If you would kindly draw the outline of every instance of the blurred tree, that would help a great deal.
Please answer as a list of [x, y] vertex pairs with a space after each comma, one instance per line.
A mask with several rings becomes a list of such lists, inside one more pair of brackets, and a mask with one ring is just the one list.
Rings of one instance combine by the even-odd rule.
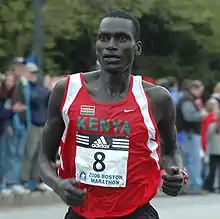
[[[88, 70], [94, 65], [96, 60], [94, 46], [99, 21], [105, 12], [111, 9], [120, 8], [130, 11], [139, 19], [142, 31], [141, 36], [143, 41], [144, 47], [143, 55], [135, 60], [134, 71], [142, 74], [146, 74], [155, 77], [163, 77], [167, 75], [175, 75], [181, 80], [186, 77], [195, 78], [203, 78], [206, 83], [210, 84], [220, 79], [220, 74], [216, 74], [219, 70], [220, 34], [219, 21], [220, 23], [220, 2], [213, 0], [187, 0], [181, 1], [169, 0], [82, 0], [47, 0], [44, 5], [43, 11], [44, 21], [43, 27], [44, 33], [44, 54], [45, 72], [49, 74], [63, 74], [67, 69], [75, 72]], [[33, 17], [30, 4], [28, 0], [2, 0], [0, 7], [0, 62], [4, 64], [10, 56], [19, 55], [25, 55], [29, 53], [31, 49], [32, 39], [32, 29]]]
[[3, 68], [8, 61], [15, 55], [23, 56], [27, 54], [31, 51], [32, 35], [32, 26], [33, 18], [31, 10], [31, 6], [28, 0], [3, 0], [0, 5], [0, 64], [1, 62], [0, 68]]
[[143, 29], [142, 36], [144, 43], [144, 52], [145, 56], [137, 60], [138, 62], [137, 66], [142, 69], [147, 69], [142, 73], [157, 77], [163, 77], [167, 75], [175, 75], [181, 82], [185, 77], [194, 78], [198, 78], [204, 81], [208, 85], [213, 84], [215, 81], [220, 79], [220, 77], [216, 72], [210, 69], [210, 61], [212, 60], [213, 54], [220, 52], [219, 32], [217, 22], [220, 17], [218, 12], [220, 11], [220, 3], [212, 1], [212, 2], [205, 0], [190, 0], [181, 1], [169, 0], [165, 1], [161, 0], [155, 0], [153, 6], [149, 12], [143, 15], [140, 20], [142, 31]]

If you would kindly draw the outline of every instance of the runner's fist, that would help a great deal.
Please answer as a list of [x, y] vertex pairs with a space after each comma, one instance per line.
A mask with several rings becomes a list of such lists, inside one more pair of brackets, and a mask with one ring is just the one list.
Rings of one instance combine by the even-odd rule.
[[162, 188], [163, 192], [167, 194], [168, 195], [173, 196], [177, 196], [179, 193], [184, 184], [188, 183], [187, 182], [187, 174], [178, 168], [179, 167], [174, 166], [172, 167], [171, 167], [169, 171], [168, 170], [166, 175], [165, 173], [162, 177], [163, 181]]
[[84, 190], [78, 189], [76, 187], [77, 183], [75, 179], [64, 179], [66, 180], [61, 180], [58, 185], [55, 191], [60, 197], [63, 202], [70, 206], [79, 206], [83, 204], [85, 199], [86, 192], [85, 188]]

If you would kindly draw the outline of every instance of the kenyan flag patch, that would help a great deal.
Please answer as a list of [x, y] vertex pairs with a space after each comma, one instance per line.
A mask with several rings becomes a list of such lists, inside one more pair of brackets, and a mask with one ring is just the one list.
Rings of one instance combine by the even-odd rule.
[[95, 106], [81, 105], [80, 111], [80, 115], [87, 115], [94, 116], [95, 114]]

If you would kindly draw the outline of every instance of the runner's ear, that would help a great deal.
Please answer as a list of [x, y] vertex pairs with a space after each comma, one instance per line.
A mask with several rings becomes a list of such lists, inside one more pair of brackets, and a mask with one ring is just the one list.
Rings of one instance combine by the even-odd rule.
[[136, 43], [135, 50], [135, 54], [136, 56], [140, 56], [142, 52], [142, 43], [143, 42], [139, 41]]

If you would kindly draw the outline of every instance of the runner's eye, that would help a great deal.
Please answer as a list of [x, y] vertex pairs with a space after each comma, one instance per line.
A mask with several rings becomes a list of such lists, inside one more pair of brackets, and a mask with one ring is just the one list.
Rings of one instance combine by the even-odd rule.
[[118, 40], [121, 42], [126, 42], [128, 39], [129, 38], [125, 35], [120, 35], [119, 37], [118, 35]]
[[99, 40], [103, 42], [107, 42], [109, 39], [110, 38], [106, 35], [103, 34], [99, 35]]

